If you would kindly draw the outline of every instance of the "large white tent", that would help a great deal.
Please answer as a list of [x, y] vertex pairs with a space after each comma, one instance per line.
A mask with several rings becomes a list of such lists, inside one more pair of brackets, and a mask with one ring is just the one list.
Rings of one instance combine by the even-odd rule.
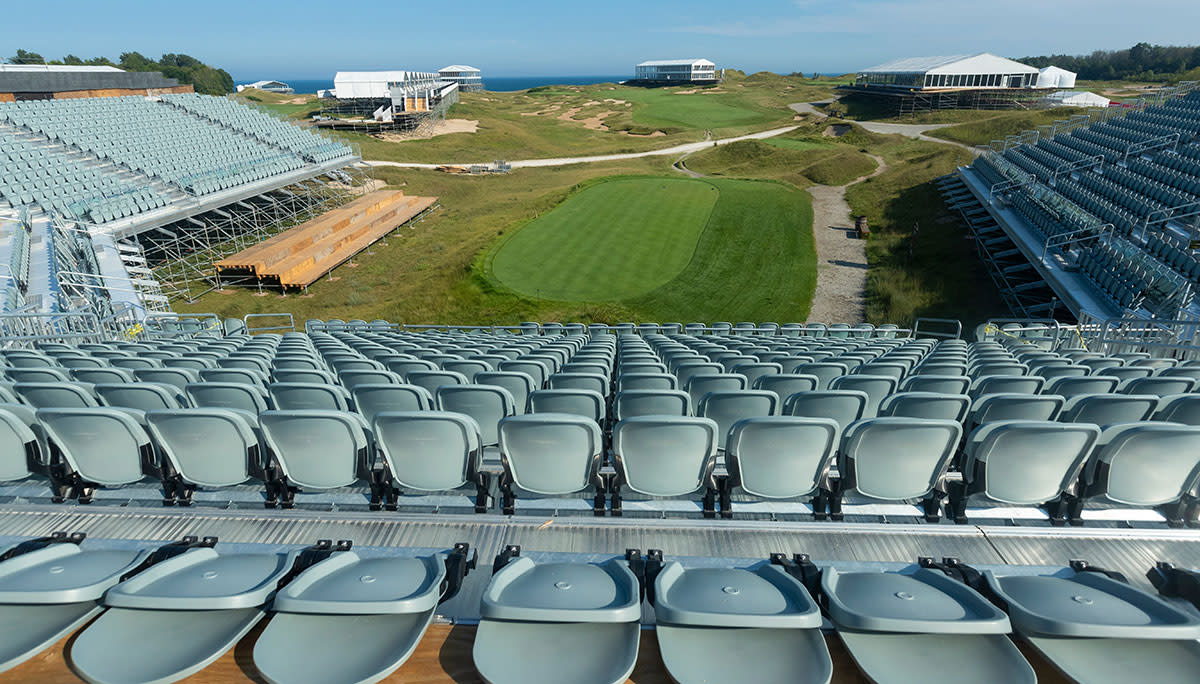
[[1051, 93], [1046, 98], [1052, 106], [1091, 108], [1106, 108], [1111, 104], [1111, 100], [1100, 95], [1087, 91], [1075, 91], [1065, 90]]
[[961, 55], [907, 58], [896, 60], [858, 71], [855, 85], [866, 86], [929, 89], [962, 88], [981, 89], [1024, 88], [1037, 86], [1039, 69], [988, 53], [981, 53], [973, 55]]
[[382, 99], [390, 97], [389, 90], [389, 83], [405, 83], [411, 81], [436, 79], [438, 74], [423, 72], [401, 71], [369, 71], [365, 72], [337, 72], [334, 79], [334, 96], [340, 99], [369, 98]]
[[1040, 70], [1037, 83], [1037, 87], [1042, 88], [1055, 88], [1070, 89], [1075, 87], [1077, 73], [1053, 66], [1049, 66]]

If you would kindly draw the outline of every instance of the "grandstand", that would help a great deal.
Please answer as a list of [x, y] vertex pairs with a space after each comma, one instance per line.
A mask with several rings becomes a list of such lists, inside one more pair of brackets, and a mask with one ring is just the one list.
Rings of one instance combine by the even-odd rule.
[[230, 100], [187, 92], [147, 96], [88, 97], [0, 102], [0, 161], [6, 172], [0, 180], [0, 216], [8, 265], [2, 302], [4, 312], [90, 310], [103, 317], [133, 307], [134, 315], [168, 311], [172, 296], [191, 296], [212, 284], [212, 261], [347, 200], [354, 185], [361, 184], [361, 173], [352, 170], [359, 157], [352, 148]]
[[1200, 115], [1200, 91], [1188, 82], [1124, 110], [1099, 110], [994, 143], [974, 163], [939, 181], [947, 203], [961, 213], [991, 274], [1016, 316], [1069, 316], [1090, 324], [1128, 318], [1157, 319], [1183, 341], [1194, 339], [1200, 309], [1194, 295], [1200, 280]]
[[406, 326], [385, 321], [308, 321], [300, 332], [288, 316], [148, 316], [135, 338], [95, 321], [5, 337], [0, 429], [0, 610], [33, 634], [0, 644], [0, 669], [21, 680], [79, 675], [90, 681], [224, 681], [257, 675], [276, 682], [377, 681], [389, 675], [460, 681], [469, 659], [484, 681], [624, 682], [632, 670], [680, 682], [727, 681], [741, 670], [764, 682], [913, 681], [928, 672], [928, 653], [995, 683], [1110, 679], [1096, 673], [1148, 673], [1155, 681], [1188, 682], [1196, 673], [1200, 619], [1189, 573], [1154, 560], [1195, 568], [1200, 446], [1200, 347], [1162, 346], [1035, 322], [989, 321], [967, 342], [954, 322], [919, 319], [914, 327], [777, 323], [558, 324]]

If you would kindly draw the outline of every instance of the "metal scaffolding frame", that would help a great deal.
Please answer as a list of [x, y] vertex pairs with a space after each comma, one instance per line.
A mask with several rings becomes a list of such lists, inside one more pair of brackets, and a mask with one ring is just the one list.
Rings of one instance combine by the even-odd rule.
[[350, 166], [236, 202], [138, 234], [135, 239], [145, 259], [169, 300], [194, 302], [197, 297], [232, 283], [219, 277], [213, 263], [348, 202], [375, 185], [370, 166]]

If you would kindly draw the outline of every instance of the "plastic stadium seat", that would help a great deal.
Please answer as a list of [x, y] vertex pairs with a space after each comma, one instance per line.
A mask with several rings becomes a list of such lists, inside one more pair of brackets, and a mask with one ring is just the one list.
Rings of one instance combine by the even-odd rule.
[[522, 414], [527, 410], [528, 396], [535, 388], [533, 378], [523, 372], [493, 371], [477, 374], [474, 383], [480, 385], [492, 385], [502, 387], [508, 390], [513, 397], [517, 415]]
[[581, 374], [596, 375], [604, 377], [607, 381], [611, 374], [609, 368], [606, 364], [572, 360], [571, 362], [565, 363], [560, 367], [558, 374]]
[[627, 390], [616, 393], [613, 403], [613, 420], [619, 421], [638, 416], [687, 416], [691, 414], [691, 401], [688, 393], [678, 390]]
[[189, 405], [185, 392], [174, 385], [149, 382], [135, 382], [133, 383], [107, 384], [96, 385], [94, 389], [103, 403], [108, 406], [133, 409], [144, 411], [185, 408]]
[[488, 508], [488, 474], [481, 470], [482, 456], [479, 427], [471, 417], [457, 413], [425, 410], [413, 412], [384, 411], [376, 414], [372, 426], [379, 453], [393, 485], [404, 492], [424, 493], [450, 491], [469, 486], [475, 489], [475, 511], [482, 513]]
[[848, 368], [845, 364], [833, 362], [817, 362], [799, 365], [791, 372], [801, 374], [817, 376], [819, 382], [818, 390], [825, 390], [830, 389], [829, 385], [835, 378], [843, 376], [848, 373]]
[[479, 425], [483, 447], [494, 446], [499, 443], [498, 425], [504, 418], [515, 415], [515, 402], [510, 392], [502, 387], [490, 385], [445, 385], [435, 388], [434, 397], [437, 410], [460, 413], [472, 417]]
[[926, 521], [935, 522], [940, 518], [941, 493], [938, 488], [962, 434], [962, 427], [958, 422], [907, 418], [884, 417], [858, 421], [846, 429], [842, 437], [839, 455], [839, 480], [831, 501], [831, 517], [835, 520], [842, 519], [842, 497], [849, 492], [873, 499], [887, 501], [922, 500]]
[[46, 408], [38, 410], [37, 419], [45, 431], [48, 439], [57, 447], [62, 459], [63, 469], [71, 484], [56, 492], [56, 500], [60, 500], [71, 489], [81, 503], [89, 503], [92, 498], [92, 488], [96, 486], [118, 486], [140, 482], [148, 476], [160, 475], [154, 461], [154, 451], [150, 438], [135, 418], [125, 411], [118, 409], [97, 407], [93, 408]]
[[161, 368], [159, 369], [137, 369], [132, 372], [138, 382], [151, 382], [172, 385], [182, 390], [189, 384], [200, 382], [197, 370], [176, 368]]
[[1118, 388], [1119, 392], [1126, 394], [1150, 394], [1158, 396], [1163, 396], [1173, 394], [1189, 393], [1195, 390], [1197, 385], [1197, 379], [1186, 377], [1154, 376], [1154, 377], [1132, 379], [1125, 382]]
[[736, 422], [730, 431], [726, 451], [726, 464], [729, 474], [721, 499], [723, 516], [732, 516], [733, 510], [730, 500], [733, 495], [742, 495], [770, 501], [799, 499], [812, 496], [813, 515], [818, 519], [825, 519], [828, 498], [827, 477], [837, 449], [840, 426], [833, 419], [775, 416], [767, 418], [752, 418]]
[[790, 373], [785, 373], [776, 375], [765, 375], [758, 378], [753, 385], [752, 389], [774, 392], [779, 399], [777, 406], [777, 413], [783, 410], [784, 401], [788, 396], [799, 392], [814, 391], [819, 383], [819, 379], [814, 376]]
[[288, 356], [280, 355], [273, 359], [271, 365], [273, 371], [278, 370], [325, 370], [325, 365], [315, 358], [306, 355]]
[[604, 375], [588, 373], [562, 372], [550, 375], [547, 386], [551, 389], [578, 389], [595, 391], [599, 394], [607, 396], [609, 387], [608, 378]]
[[829, 390], [842, 390], [861, 391], [867, 394], [868, 400], [863, 412], [863, 418], [871, 418], [877, 415], [879, 405], [885, 397], [895, 392], [898, 382], [895, 378], [888, 376], [866, 375], [846, 375], [832, 380], [829, 384]]
[[616, 377], [616, 392], [630, 390], [674, 390], [678, 388], [676, 377], [672, 374], [666, 373], [624, 373]]
[[951, 394], [910, 391], [890, 395], [882, 401], [877, 415], [884, 416], [953, 420], [962, 423], [965, 419], [971, 407], [971, 399], [966, 394]]
[[869, 399], [865, 392], [854, 390], [826, 390], [822, 391], [802, 392], [789, 395], [784, 401], [783, 415], [833, 419], [843, 431], [851, 424], [862, 418]]
[[254, 478], [265, 479], [258, 438], [253, 429], [257, 426], [242, 411], [220, 408], [194, 408], [190, 409], [149, 411], [146, 415], [147, 429], [164, 456], [165, 485], [174, 488], [166, 494], [178, 503], [189, 503], [194, 488], [216, 488], [236, 486]]
[[449, 371], [438, 371], [411, 371], [405, 377], [408, 383], [424, 388], [432, 394], [436, 394], [437, 388], [444, 385], [469, 385], [467, 378], [460, 373]]
[[711, 392], [722, 392], [744, 390], [748, 388], [748, 379], [741, 374], [725, 373], [693, 376], [684, 384], [684, 390], [688, 392], [693, 405], [698, 406], [702, 397]]
[[540, 389], [545, 386], [546, 378], [551, 372], [548, 368], [546, 363], [541, 361], [521, 359], [517, 360], [502, 362], [499, 370], [507, 372], [519, 372], [524, 373], [530, 377], [533, 381], [534, 389]]
[[[268, 504], [276, 499], [286, 508], [293, 505], [293, 488], [304, 490], [324, 490], [348, 486], [360, 481], [373, 482], [373, 476], [364, 422], [357, 414], [325, 410], [282, 410], [264, 412], [259, 416], [264, 442], [269, 451], [274, 477], [268, 488]], [[382, 505], [373, 495], [373, 503]]]
[[1057, 395], [1030, 395], [1019, 393], [997, 393], [979, 396], [974, 398], [967, 422], [968, 426], [976, 426], [991, 422], [1016, 420], [1029, 421], [1051, 421], [1057, 419], [1065, 403], [1065, 398]]
[[271, 377], [274, 382], [281, 383], [285, 382], [296, 383], [338, 384], [337, 377], [330, 371], [310, 369], [293, 369], [277, 368], [272, 371]]
[[967, 372], [966, 365], [961, 363], [931, 362], [926, 362], [913, 367], [912, 374], [919, 375], [966, 376]]
[[1104, 375], [1118, 378], [1123, 383], [1134, 379], [1151, 377], [1154, 373], [1154, 369], [1147, 367], [1140, 367], [1124, 366], [1099, 369], [1093, 375]]
[[66, 370], [61, 368], [41, 367], [8, 368], [5, 373], [9, 380], [15, 383], [45, 383], [68, 382], [70, 378]]
[[956, 522], [967, 523], [966, 506], [973, 499], [978, 498], [1018, 506], [1046, 506], [1050, 508], [1051, 521], [1060, 525], [1066, 522], [1067, 502], [1063, 494], [1072, 488], [1100, 435], [1100, 428], [1089, 424], [1066, 424], [1047, 421], [1001, 421], [986, 424], [970, 434], [966, 441], [962, 484], [951, 487], [950, 509]]
[[351, 392], [358, 413], [364, 417], [368, 424], [372, 424], [378, 414], [385, 412], [404, 412], [427, 411], [433, 409], [434, 397], [425, 389], [414, 385], [390, 384], [361, 384], [354, 387]]
[[676, 367], [674, 371], [678, 381], [678, 387], [682, 388], [686, 388], [689, 381], [694, 377], [701, 375], [713, 375], [725, 373], [724, 367], [719, 364], [707, 362], [688, 362]]
[[672, 498], [685, 497], [704, 490], [702, 508], [706, 517], [714, 516], [717, 485], [713, 477], [720, 427], [712, 420], [706, 418], [655, 416], [639, 416], [620, 421], [613, 427], [612, 450], [616, 473], [610, 488], [610, 506], [613, 515], [621, 515], [623, 511], [621, 488], [626, 488], [642, 496]]
[[602, 516], [604, 508], [604, 482], [598, 471], [603, 453], [602, 434], [598, 425], [590, 419], [572, 415], [543, 413], [508, 417], [499, 423], [499, 444], [504, 471], [500, 483], [502, 512], [506, 515], [514, 514], [516, 499], [526, 493], [542, 497], [563, 497], [589, 489], [594, 492], [593, 513]]
[[904, 378], [897, 389], [902, 392], [930, 392], [942, 394], [967, 394], [971, 381], [970, 377], [925, 374], [927, 375], [915, 375]]
[[269, 396], [266, 389], [258, 385], [235, 383], [202, 382], [188, 385], [184, 389], [192, 406], [218, 408], [234, 409], [257, 414], [267, 410]]
[[27, 423], [13, 411], [0, 406], [0, 482], [16, 482], [27, 478], [42, 470], [44, 460], [49, 454], [42, 454], [38, 438]]
[[1062, 422], [1081, 423], [1090, 423], [1102, 426], [1148, 420], [1158, 407], [1159, 397], [1152, 395], [1095, 394], [1093, 395], [1078, 395], [1068, 398], [1058, 419]]
[[323, 410], [328, 411], [349, 411], [350, 397], [349, 391], [340, 386], [304, 383], [273, 383], [268, 388], [271, 403], [277, 411]]
[[386, 364], [387, 369], [399, 375], [407, 381], [407, 373], [414, 371], [434, 371], [438, 370], [438, 366], [431, 362], [417, 359], [411, 360], [391, 361]]
[[751, 362], [747, 363], [733, 365], [730, 369], [731, 373], [744, 375], [747, 379], [747, 387], [752, 387], [757, 380], [762, 377], [767, 376], [777, 375], [782, 373], [782, 365], [775, 363]]
[[973, 381], [968, 393], [973, 399], [977, 399], [981, 396], [988, 394], [1036, 394], [1040, 393], [1045, 384], [1045, 378], [1038, 376], [1002, 376], [991, 375], [987, 376], [980, 376]]
[[99, 402], [95, 395], [91, 384], [76, 382], [58, 382], [56, 383], [17, 383], [13, 389], [23, 402], [37, 408], [84, 408], [99, 407]]
[[548, 389], [535, 391], [530, 395], [529, 404], [530, 412], [535, 414], [540, 413], [561, 413], [577, 415], [589, 418], [602, 425], [606, 423], [606, 402], [604, 396], [598, 392], [586, 389]]
[[161, 360], [138, 357], [133, 358], [115, 358], [110, 361], [110, 365], [114, 367], [125, 368], [131, 370], [151, 368], [159, 368], [163, 367]]
[[1188, 394], [1168, 395], [1160, 398], [1158, 407], [1153, 416], [1153, 420], [1157, 421], [1178, 423], [1195, 426], [1200, 424], [1200, 394]]
[[81, 368], [104, 368], [110, 365], [103, 360], [88, 356], [64, 356], [57, 358], [58, 364], [64, 368], [72, 369]]
[[385, 370], [371, 369], [369, 370], [348, 370], [340, 372], [338, 376], [341, 385], [351, 390], [359, 384], [403, 384], [403, 380], [398, 374]]
[[[1112, 426], [1104, 430], [1097, 445], [1095, 454], [1085, 468], [1083, 501], [1099, 500], [1109, 504], [1146, 508], [1158, 508], [1173, 526], [1180, 526], [1188, 515], [1195, 522], [1194, 512], [1189, 514], [1188, 509], [1195, 506], [1197, 486], [1200, 482], [1200, 427], [1148, 422]], [[1082, 511], [1078, 505], [1071, 512], [1072, 522], [1079, 522]]]
[[493, 370], [493, 366], [487, 362], [479, 360], [464, 359], [462, 360], [451, 360], [447, 361], [442, 364], [442, 369], [460, 373], [472, 381], [477, 373], [486, 372]]
[[258, 370], [239, 368], [216, 368], [212, 369], [203, 369], [199, 371], [201, 382], [239, 383], [244, 384], [255, 384], [265, 388], [269, 385], [268, 375]]
[[775, 413], [778, 397], [773, 392], [757, 390], [739, 390], [737, 391], [718, 391], [705, 394], [696, 405], [697, 415], [714, 420], [718, 426], [717, 443], [718, 449], [723, 451], [727, 442], [728, 431], [737, 421], [746, 418], [771, 416]]
[[1100, 375], [1082, 377], [1071, 377], [1067, 376], [1050, 379], [1043, 388], [1042, 392], [1048, 394], [1054, 394], [1069, 398], [1073, 396], [1087, 394], [1101, 394], [1114, 392], [1120, 381], [1116, 377]]
[[856, 370], [857, 373], [867, 375], [892, 377], [898, 382], [908, 374], [909, 368], [907, 364], [893, 361], [882, 360], [878, 360], [859, 366]]

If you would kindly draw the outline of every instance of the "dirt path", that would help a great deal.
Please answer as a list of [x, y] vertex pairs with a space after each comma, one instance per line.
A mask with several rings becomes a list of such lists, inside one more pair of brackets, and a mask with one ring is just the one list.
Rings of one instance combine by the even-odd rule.
[[887, 164], [883, 158], [871, 154], [878, 165], [873, 172], [841, 186], [814, 185], [808, 189], [813, 199], [813, 228], [816, 244], [818, 268], [816, 288], [808, 321], [828, 323], [839, 322], [856, 323], [865, 321], [865, 288], [868, 265], [865, 250], [865, 241], [855, 238], [853, 217], [845, 196], [846, 188], [887, 171]]

